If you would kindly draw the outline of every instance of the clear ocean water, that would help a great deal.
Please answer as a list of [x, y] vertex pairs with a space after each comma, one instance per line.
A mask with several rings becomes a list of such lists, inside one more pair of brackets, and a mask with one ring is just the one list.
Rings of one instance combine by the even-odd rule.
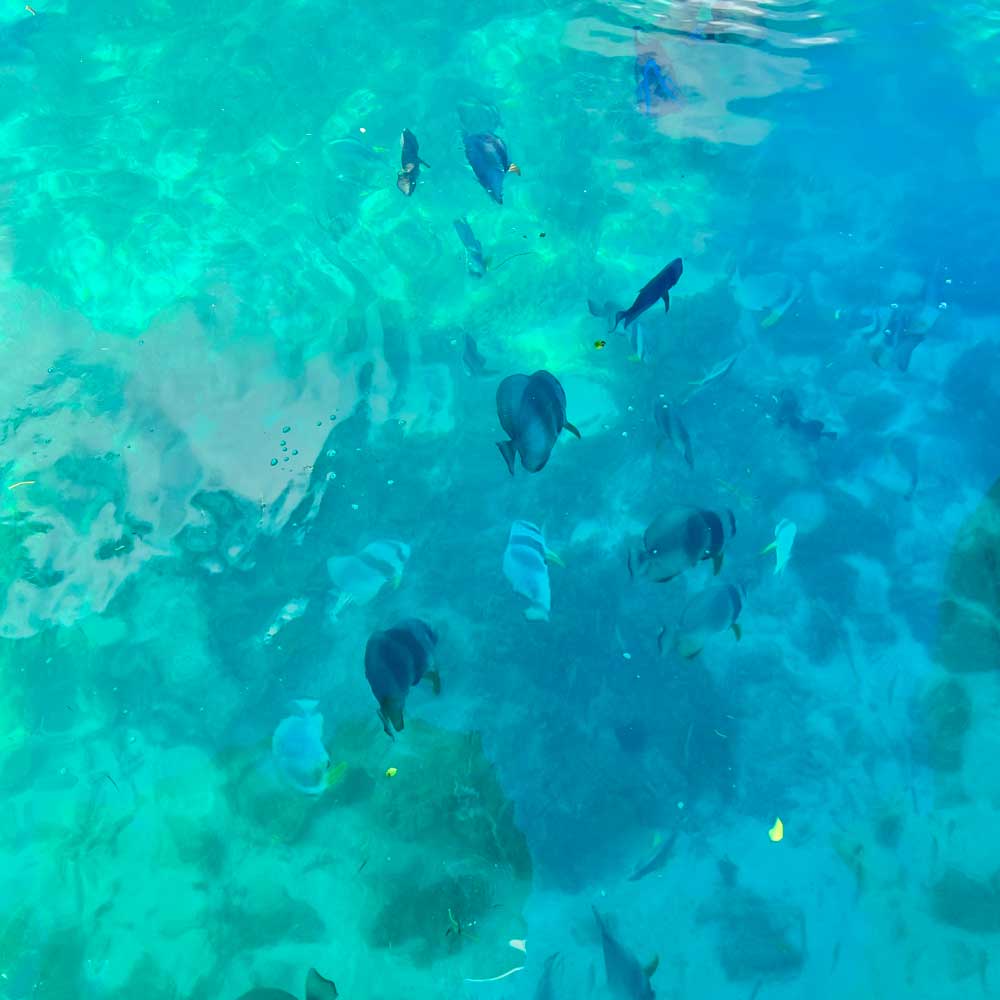
[[[963, 998], [1000, 992], [1000, 409], [1000, 7], [993, 3], [719, 0], [383, 3], [10, 0], [0, 7], [0, 796], [0, 997], [4, 1000], [373, 1000]], [[614, 319], [676, 257], [684, 273], [629, 325]], [[467, 147], [494, 165], [484, 187], [467, 163]], [[496, 445], [510, 438], [519, 452], [511, 475]]]

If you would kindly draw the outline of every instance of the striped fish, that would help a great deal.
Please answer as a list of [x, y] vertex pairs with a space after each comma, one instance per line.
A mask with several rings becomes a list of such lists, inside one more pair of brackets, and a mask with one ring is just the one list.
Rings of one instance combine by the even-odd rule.
[[531, 522], [516, 519], [511, 526], [508, 543], [503, 556], [503, 571], [516, 593], [526, 598], [530, 602], [524, 613], [528, 621], [549, 620], [550, 604], [550, 586], [547, 563], [552, 562], [561, 565], [561, 560], [546, 547], [544, 537], [540, 529]]
[[327, 563], [328, 572], [336, 593], [336, 601], [330, 616], [335, 620], [341, 611], [350, 604], [365, 605], [375, 598], [388, 583], [397, 588], [401, 581], [403, 570], [411, 552], [409, 544], [396, 540], [378, 540], [367, 545], [356, 555], [331, 557]]

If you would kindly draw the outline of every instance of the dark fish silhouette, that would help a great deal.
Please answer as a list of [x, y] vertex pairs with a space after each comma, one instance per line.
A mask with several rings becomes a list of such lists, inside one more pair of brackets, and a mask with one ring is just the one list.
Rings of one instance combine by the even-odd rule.
[[[708, 640], [715, 634], [731, 629], [738, 641], [742, 633], [738, 621], [745, 602], [745, 592], [741, 587], [731, 584], [720, 584], [708, 588], [694, 595], [688, 602], [683, 611], [670, 648], [690, 660], [699, 654]], [[669, 650], [665, 641], [666, 629], [662, 629], [658, 637], [658, 645], [661, 656]]]
[[436, 632], [421, 619], [407, 619], [386, 630], [374, 632], [369, 638], [365, 652], [365, 671], [367, 680], [379, 706], [378, 715], [388, 736], [395, 740], [393, 730], [399, 733], [404, 727], [403, 711], [410, 688], [417, 685], [426, 675], [432, 682], [435, 693], [440, 692], [440, 675], [433, 668], [432, 653], [437, 641]]
[[466, 251], [466, 259], [467, 269], [470, 274], [477, 277], [485, 276], [486, 264], [483, 255], [481, 243], [475, 236], [464, 217], [453, 221], [454, 228]]
[[626, 328], [644, 312], [662, 298], [666, 312], [670, 310], [669, 292], [677, 283], [683, 272], [682, 258], [675, 258], [641, 289], [632, 305], [628, 309], [617, 313], [615, 319], [615, 328], [624, 319]]
[[467, 159], [479, 183], [498, 204], [503, 204], [503, 184], [505, 176], [508, 172], [520, 174], [520, 168], [510, 161], [506, 145], [502, 139], [493, 133], [486, 133], [465, 134], [464, 145]]
[[430, 167], [429, 165], [419, 157], [418, 141], [412, 132], [404, 128], [401, 135], [401, 169], [397, 176], [397, 186], [404, 195], [409, 196], [413, 194], [419, 178], [420, 166]]
[[495, 374], [495, 370], [486, 368], [485, 360], [479, 351], [476, 342], [469, 334], [465, 334], [462, 361], [468, 372], [471, 376], [480, 377]]
[[547, 371], [541, 370], [531, 375], [517, 374], [509, 376], [502, 381], [497, 389], [496, 402], [498, 419], [509, 440], [496, 443], [512, 476], [514, 474], [515, 456], [520, 454], [522, 467], [528, 472], [537, 472], [545, 466], [560, 432], [565, 429], [579, 438], [581, 433], [566, 419], [566, 400], [564, 390], [556, 378]]
[[547, 957], [544, 963], [542, 972], [537, 984], [533, 1000], [557, 1000], [553, 982], [556, 968], [561, 966], [561, 955], [557, 952]]
[[670, 836], [662, 842], [647, 861], [639, 865], [627, 878], [631, 881], [637, 881], [649, 874], [662, 868], [671, 855], [679, 833], [679, 827], [675, 827]]
[[692, 447], [689, 433], [676, 408], [664, 399], [657, 399], [654, 404], [654, 421], [665, 436], [683, 458], [690, 468], [694, 468]]
[[[324, 978], [314, 969], [310, 969], [307, 976], [305, 986], [305, 1000], [337, 1000], [339, 995], [334, 983]], [[298, 1000], [293, 995], [284, 990], [268, 988], [256, 988], [242, 995], [237, 1000]]]
[[827, 431], [823, 422], [816, 419], [803, 419], [800, 403], [794, 392], [788, 389], [782, 389], [779, 395], [775, 421], [778, 426], [786, 425], [810, 441], [817, 441], [821, 438], [837, 439], [837, 432]]
[[658, 965], [658, 957], [644, 968], [634, 954], [626, 949], [612, 933], [605, 920], [593, 906], [592, 908], [600, 933], [603, 951], [607, 984], [612, 996], [620, 1000], [656, 1000], [650, 981]]
[[735, 517], [730, 509], [719, 512], [694, 508], [676, 508], [658, 516], [644, 532], [641, 547], [629, 551], [627, 563], [630, 576], [641, 574], [659, 582], [667, 582], [703, 560], [712, 559], [715, 574], [721, 569], [726, 542], [736, 534]]

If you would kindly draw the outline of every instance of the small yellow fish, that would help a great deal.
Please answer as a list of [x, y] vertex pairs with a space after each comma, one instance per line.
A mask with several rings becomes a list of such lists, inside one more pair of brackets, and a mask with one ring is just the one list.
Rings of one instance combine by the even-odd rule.
[[768, 836], [772, 842], [780, 842], [783, 838], [783, 823], [779, 816], [775, 821], [774, 825], [768, 830]]
[[388, 778], [394, 777], [397, 773], [397, 767], [388, 767], [385, 772], [385, 776]]
[[600, 340], [595, 340], [593, 345], [595, 349], [600, 350], [604, 349], [606, 346], [606, 340], [602, 339], [598, 339]]

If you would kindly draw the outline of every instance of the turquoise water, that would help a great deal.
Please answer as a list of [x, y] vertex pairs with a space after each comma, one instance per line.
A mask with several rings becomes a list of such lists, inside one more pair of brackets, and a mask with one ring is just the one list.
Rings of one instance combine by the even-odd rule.
[[[0, 997], [229, 1000], [270, 987], [300, 998], [311, 967], [349, 998], [753, 997], [966, 997], [1000, 989], [1000, 780], [996, 766], [1000, 605], [998, 233], [1000, 226], [1000, 11], [992, 5], [731, 2], [443, 4], [95, 3], [0, 6], [0, 466], [0, 782], [8, 820], [0, 828]], [[558, 378], [580, 440], [563, 431], [544, 470], [506, 472], [495, 400], [501, 378], [542, 369]], [[404, 730], [387, 738], [364, 669], [368, 637], [414, 616], [433, 626], [440, 693], [425, 681], [408, 692]], [[660, 583], [656, 531], [681, 505], [734, 516], [720, 569], [696, 557]], [[512, 521], [536, 523], [552, 553], [548, 620], [529, 620], [503, 569]], [[490, 199], [466, 164], [462, 131], [501, 135], [520, 172], [505, 175], [502, 207]], [[678, 285], [625, 335], [605, 320], [676, 256], [684, 260]], [[726, 621], [692, 622], [700, 594], [718, 584], [742, 588], [738, 640]], [[323, 731], [294, 745], [318, 780], [288, 781], [278, 725], [312, 715]], [[396, 188], [404, 127], [427, 162], [410, 198]], [[473, 276], [452, 221], [464, 217], [482, 246], [486, 274]], [[462, 363], [467, 335], [479, 346], [485, 373]]]

